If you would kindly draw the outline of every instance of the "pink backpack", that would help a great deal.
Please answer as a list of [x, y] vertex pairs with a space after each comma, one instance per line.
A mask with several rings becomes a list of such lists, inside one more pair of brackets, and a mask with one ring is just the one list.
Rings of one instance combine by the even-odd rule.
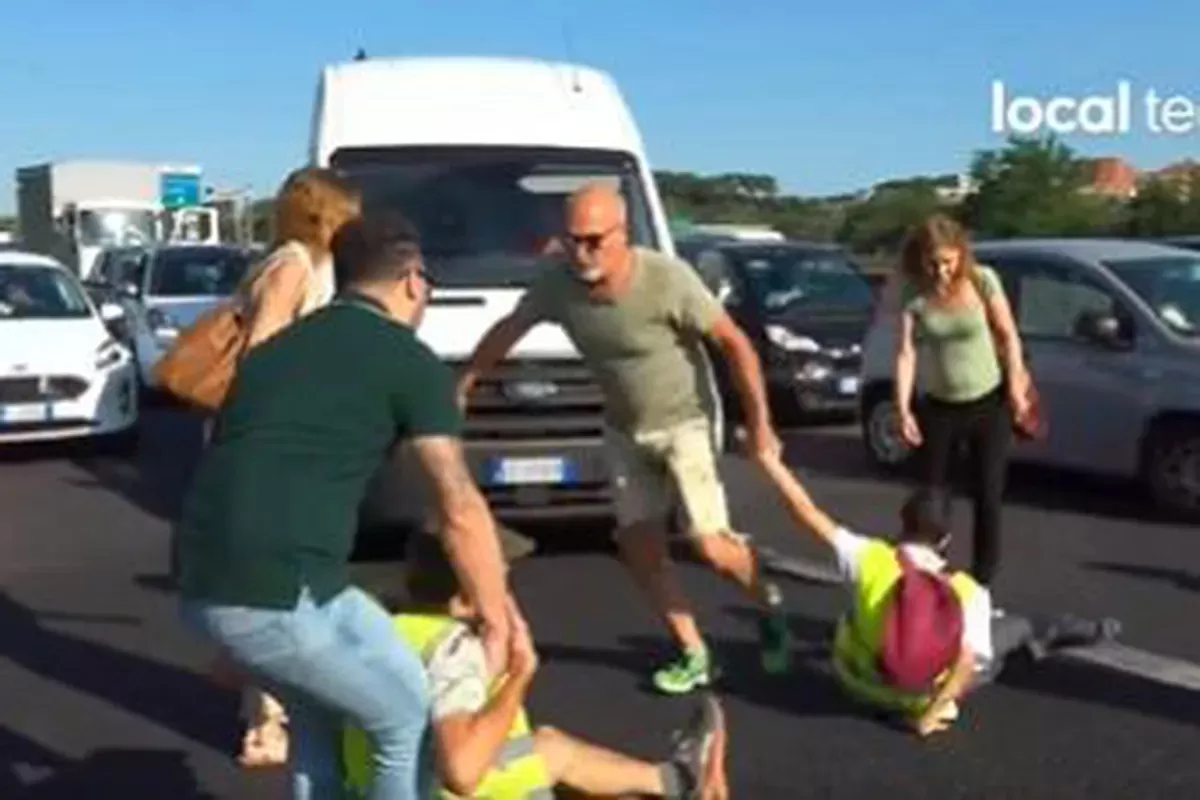
[[915, 566], [901, 547], [896, 552], [902, 573], [893, 589], [884, 613], [878, 664], [880, 675], [885, 683], [901, 691], [919, 693], [931, 691], [937, 678], [954, 663], [960, 652], [964, 621], [962, 604], [945, 574], [928, 572]]

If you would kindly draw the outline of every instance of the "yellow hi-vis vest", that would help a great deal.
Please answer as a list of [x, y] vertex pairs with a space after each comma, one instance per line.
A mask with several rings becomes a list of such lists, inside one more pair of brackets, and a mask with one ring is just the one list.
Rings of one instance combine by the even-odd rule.
[[[885, 684], [880, 677], [877, 666], [881, 645], [884, 614], [893, 589], [902, 574], [895, 547], [881, 540], [871, 540], [860, 555], [857, 583], [854, 587], [853, 607], [838, 621], [832, 652], [833, 669], [843, 688], [856, 700], [873, 706], [914, 715], [923, 712], [933, 698], [930, 694], [915, 694], [897, 690]], [[959, 572], [950, 577], [950, 584], [964, 609], [981, 587], [966, 573]], [[947, 670], [935, 680], [937, 685], [949, 677]]]
[[[532, 733], [526, 712], [522, 709], [515, 719], [506, 743], [497, 761], [471, 797], [477, 800], [554, 800], [549, 775], [540, 757], [534, 751]], [[415, 614], [400, 614], [393, 617], [396, 630], [420, 656], [426, 666], [439, 646], [457, 623], [453, 618], [443, 615]], [[372, 747], [368, 736], [358, 727], [349, 727], [344, 731], [342, 756], [347, 785], [352, 797], [366, 797], [372, 781]], [[437, 796], [443, 800], [462, 800], [444, 788], [440, 788]], [[490, 689], [493, 695], [503, 682], [497, 680]]]

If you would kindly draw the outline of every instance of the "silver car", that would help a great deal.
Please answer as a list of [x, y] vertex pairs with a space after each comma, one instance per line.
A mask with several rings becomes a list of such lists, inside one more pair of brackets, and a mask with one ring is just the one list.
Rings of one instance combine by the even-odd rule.
[[[1002, 278], [1017, 319], [1030, 369], [1041, 394], [1049, 428], [1046, 440], [1015, 445], [1013, 459], [1049, 466], [1119, 476], [1140, 481], [1161, 508], [1200, 521], [1200, 253], [1150, 242], [1112, 239], [1027, 239], [977, 243], [977, 260], [993, 267]], [[896, 282], [888, 287], [864, 344], [862, 412], [864, 442], [869, 455], [880, 467], [895, 468], [905, 465], [912, 454], [899, 438], [891, 387], [897, 330]], [[918, 374], [918, 392], [925, 377]]]
[[103, 252], [88, 287], [93, 293], [125, 307], [124, 337], [136, 356], [139, 380], [144, 388], [155, 389], [153, 368], [181, 331], [230, 295], [245, 275], [253, 259], [248, 251], [240, 247], [219, 245], [165, 245], [152, 248], [116, 248]]

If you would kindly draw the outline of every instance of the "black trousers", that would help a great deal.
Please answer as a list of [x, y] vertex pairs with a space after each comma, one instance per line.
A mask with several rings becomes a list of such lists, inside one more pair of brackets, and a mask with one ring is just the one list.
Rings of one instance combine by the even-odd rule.
[[[957, 403], [926, 397], [921, 405], [920, 420], [924, 441], [922, 450], [924, 483], [931, 488], [949, 489], [950, 475], [961, 475], [967, 482], [967, 491], [973, 504], [973, 551], [971, 575], [984, 586], [991, 586], [999, 565], [1003, 493], [1005, 489], [1008, 456], [1012, 439], [1011, 416], [1004, 387], [1000, 387], [977, 400]], [[966, 460], [960, 471], [958, 456], [962, 446], [966, 446]]]

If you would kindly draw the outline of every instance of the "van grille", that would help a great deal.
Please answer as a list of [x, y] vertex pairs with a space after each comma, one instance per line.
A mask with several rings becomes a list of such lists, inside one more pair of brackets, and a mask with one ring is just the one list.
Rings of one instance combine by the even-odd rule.
[[505, 362], [479, 381], [473, 391], [467, 417], [466, 437], [473, 440], [570, 439], [590, 439], [602, 436], [604, 424], [604, 405], [602, 393], [590, 370], [579, 360], [550, 360], [518, 359]]

